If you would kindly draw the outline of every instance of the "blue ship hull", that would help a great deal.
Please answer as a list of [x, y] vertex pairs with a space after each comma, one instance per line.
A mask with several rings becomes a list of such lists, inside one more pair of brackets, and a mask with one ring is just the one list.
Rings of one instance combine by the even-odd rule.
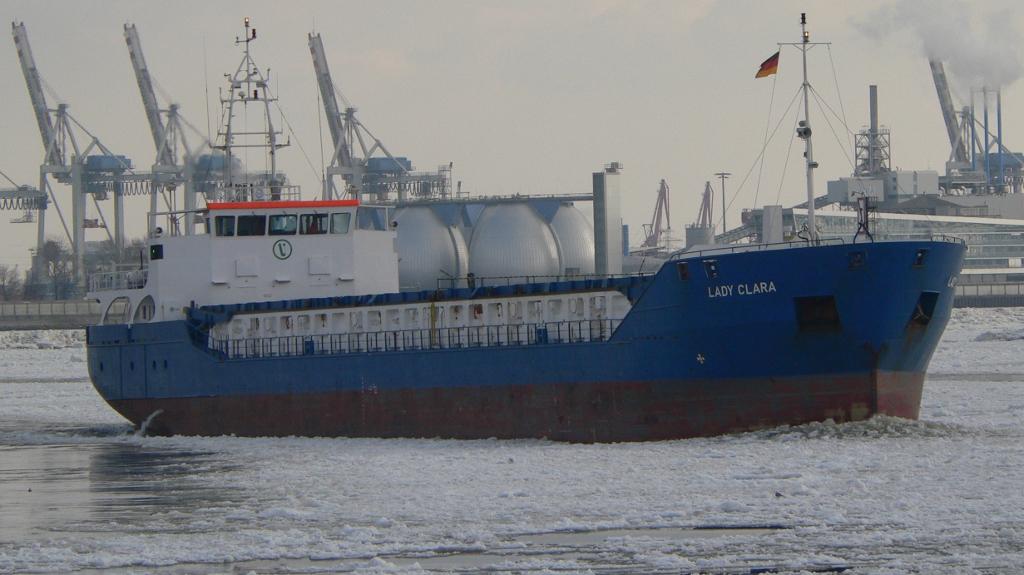
[[966, 247], [954, 242], [918, 241], [843, 244], [748, 251], [720, 250], [666, 263], [654, 277], [629, 291], [633, 307], [606, 341], [467, 348], [302, 355], [233, 359], [207, 346], [208, 324], [183, 321], [93, 327], [88, 330], [88, 362], [91, 379], [103, 398], [130, 421], [158, 434], [277, 436], [281, 435], [476, 438], [542, 438], [586, 442], [640, 441], [704, 436], [830, 419], [840, 422], [864, 419], [878, 413], [908, 418], [918, 417], [925, 371], [948, 320]]

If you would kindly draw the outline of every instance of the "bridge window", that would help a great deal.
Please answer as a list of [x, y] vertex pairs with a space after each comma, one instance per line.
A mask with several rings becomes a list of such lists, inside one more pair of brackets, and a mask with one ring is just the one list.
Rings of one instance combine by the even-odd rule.
[[297, 228], [297, 216], [293, 215], [270, 215], [269, 235], [295, 235]]
[[217, 216], [215, 219], [216, 236], [235, 236], [235, 216]]
[[331, 214], [331, 225], [330, 232], [333, 234], [347, 234], [350, 227], [351, 213], [347, 212], [345, 213], [337, 213]]
[[300, 216], [300, 225], [299, 229], [301, 234], [305, 235], [320, 234], [327, 234], [327, 214], [304, 214]]
[[266, 216], [262, 215], [250, 215], [248, 216], [238, 216], [237, 227], [237, 236], [263, 236], [266, 232]]

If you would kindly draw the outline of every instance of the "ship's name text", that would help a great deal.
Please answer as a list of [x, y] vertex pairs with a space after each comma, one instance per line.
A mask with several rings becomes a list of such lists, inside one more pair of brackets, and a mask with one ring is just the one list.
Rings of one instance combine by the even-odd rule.
[[776, 287], [772, 281], [767, 282], [757, 282], [746, 284], [725, 285], [708, 287], [708, 298], [723, 297], [729, 297], [735, 295], [751, 295], [775, 292], [777, 291]]

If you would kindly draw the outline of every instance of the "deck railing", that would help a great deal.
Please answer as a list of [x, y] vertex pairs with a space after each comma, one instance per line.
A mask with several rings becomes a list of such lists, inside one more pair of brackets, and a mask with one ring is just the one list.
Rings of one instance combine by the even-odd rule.
[[148, 280], [148, 269], [140, 269], [137, 268], [129, 270], [115, 271], [90, 274], [88, 280], [88, 291], [93, 292], [132, 289], [140, 289], [144, 288]]
[[461, 327], [334, 334], [300, 335], [242, 339], [194, 338], [200, 345], [204, 339], [208, 348], [230, 359], [332, 354], [390, 352], [439, 349], [448, 349], [564, 343], [603, 342], [607, 340], [618, 326], [621, 320], [602, 319], [594, 320], [536, 324]]
[[[669, 258], [699, 258], [710, 257], [721, 254], [800, 248], [808, 247], [810, 243], [806, 240], [797, 239], [792, 241], [769, 243], [727, 244], [711, 246], [698, 250], [689, 251], [685, 249], [672, 252]], [[858, 245], [872, 242], [864, 239], [837, 237], [828, 237], [817, 240], [816, 245], [820, 246], [835, 245]], [[914, 239], [922, 240], [965, 244], [966, 242], [963, 238], [944, 234], [937, 234], [925, 233], [923, 237]]]
[[455, 289], [493, 287], [545, 283], [592, 280], [600, 280], [620, 278], [651, 277], [655, 275], [655, 271], [641, 271], [633, 273], [613, 274], [576, 274], [509, 276], [452, 277], [438, 279], [436, 285], [437, 289]]
[[278, 181], [259, 180], [255, 182], [242, 184], [225, 185], [218, 187], [211, 195], [214, 202], [249, 202], [272, 201], [296, 201], [301, 200], [301, 186], [288, 184]]

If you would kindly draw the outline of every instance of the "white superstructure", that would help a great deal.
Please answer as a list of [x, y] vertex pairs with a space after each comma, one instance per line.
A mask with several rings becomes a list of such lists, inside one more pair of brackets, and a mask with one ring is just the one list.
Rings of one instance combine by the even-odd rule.
[[94, 274], [90, 278], [89, 296], [102, 303], [104, 323], [130, 323], [184, 319], [184, 307], [398, 292], [398, 261], [395, 246], [396, 233], [389, 224], [385, 209], [359, 205], [355, 200], [289, 201], [210, 203], [206, 210], [185, 214], [205, 224], [206, 234], [164, 236], [161, 227], [152, 226], [149, 242], [150, 256], [149, 267]]

